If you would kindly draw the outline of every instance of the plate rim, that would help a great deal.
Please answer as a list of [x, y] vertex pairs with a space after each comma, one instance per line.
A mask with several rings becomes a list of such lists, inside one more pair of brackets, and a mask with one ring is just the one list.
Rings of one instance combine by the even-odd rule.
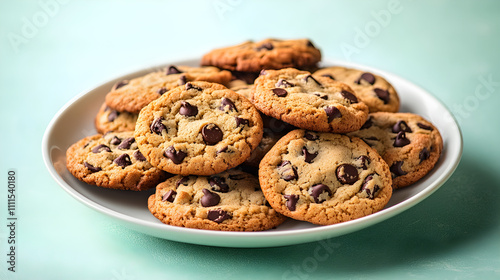
[[[459, 125], [455, 118], [446, 105], [428, 91], [416, 84], [398, 75], [373, 67], [348, 61], [328, 59], [323, 59], [319, 65], [326, 66], [339, 66], [355, 68], [373, 72], [385, 77], [391, 77], [396, 78], [414, 87], [431, 99], [446, 109], [451, 118], [452, 123], [458, 135], [454, 135], [457, 142], [456, 150], [457, 154], [450, 154], [453, 164], [447, 166], [436, 180], [414, 195], [394, 205], [367, 216], [350, 221], [331, 225], [314, 227], [310, 228], [278, 231], [240, 232], [205, 230], [179, 227], [158, 223], [154, 223], [127, 215], [106, 207], [94, 201], [77, 191], [70, 185], [64, 181], [55, 168], [50, 155], [52, 148], [48, 146], [50, 138], [60, 117], [79, 100], [101, 86], [121, 80], [125, 77], [132, 77], [149, 69], [157, 69], [173, 64], [184, 64], [195, 61], [199, 61], [199, 58], [186, 58], [181, 60], [147, 66], [119, 75], [100, 83], [95, 86], [81, 92], [72, 98], [56, 112], [47, 126], [43, 136], [41, 144], [43, 161], [51, 176], [65, 192], [84, 205], [107, 216], [117, 219], [138, 231], [165, 239], [187, 243], [223, 247], [245, 247], [250, 248], [283, 246], [316, 241], [327, 238], [334, 237], [350, 233], [386, 220], [401, 213], [418, 204], [440, 188], [452, 175], [460, 163], [463, 151], [463, 136]], [[212, 238], [208, 241], [199, 239], [183, 240], [176, 238], [169, 238], [155, 232], [148, 232], [142, 227], [157, 230], [163, 233], [173, 232], [187, 236], [202, 236]], [[219, 243], [227, 238], [240, 239], [242, 244], [235, 244], [234, 240], [226, 245]], [[294, 240], [288, 239], [296, 236], [302, 237]], [[266, 240], [254, 240], [256, 239], [268, 238]]]

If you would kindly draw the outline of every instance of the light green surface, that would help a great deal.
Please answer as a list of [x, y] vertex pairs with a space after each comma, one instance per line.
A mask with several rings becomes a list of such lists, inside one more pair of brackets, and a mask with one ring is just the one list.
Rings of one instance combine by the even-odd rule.
[[[0, 0], [0, 148], [0, 185], [0, 279], [235, 279], [500, 279], [500, 149], [498, 144], [500, 112], [500, 1], [252, 1], [230, 0], [202, 1], [25, 1]], [[426, 200], [402, 214], [369, 228], [322, 242], [268, 249], [232, 249], [190, 245], [155, 238], [120, 227], [113, 221], [77, 202], [56, 184], [45, 169], [41, 155], [41, 139], [46, 127], [56, 112], [77, 94], [111, 78], [148, 65], [197, 56], [213, 48], [266, 37], [311, 38], [327, 58], [349, 60], [392, 72], [417, 84], [431, 92], [455, 114], [463, 132], [464, 148], [462, 160], [456, 172], [444, 186]], [[16, 239], [16, 273], [8, 272], [7, 172], [13, 169], [17, 172]]]

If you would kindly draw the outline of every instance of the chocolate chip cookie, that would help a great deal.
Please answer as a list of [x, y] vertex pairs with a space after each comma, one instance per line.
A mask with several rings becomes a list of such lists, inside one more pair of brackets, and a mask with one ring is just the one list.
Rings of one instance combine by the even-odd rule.
[[266, 155], [260, 163], [259, 179], [264, 195], [274, 209], [283, 214], [294, 219], [307, 221], [315, 224], [326, 225], [343, 222], [369, 215], [383, 209], [388, 202], [392, 194], [390, 169], [377, 152], [358, 138], [338, 134], [314, 132], [299, 129], [290, 132], [282, 138], [278, 142]]
[[377, 112], [381, 111], [386, 112], [398, 112], [400, 104], [399, 97], [395, 89], [387, 80], [380, 76], [372, 73], [352, 68], [338, 67], [327, 67], [314, 72], [313, 76], [317, 78], [320, 77], [326, 77], [346, 84], [352, 88], [361, 101], [365, 103], [369, 108], [369, 112]]
[[110, 108], [104, 103], [100, 108], [100, 109], [95, 118], [94, 122], [97, 132], [101, 134], [104, 134], [111, 131], [116, 132], [130, 131], [134, 131], [137, 118], [139, 114], [135, 114], [126, 112], [120, 112]]
[[229, 71], [222, 71], [214, 67], [200, 67], [178, 66], [171, 66], [166, 69], [148, 74], [144, 76], [133, 79], [129, 81], [122, 81], [116, 84], [106, 96], [105, 102], [109, 107], [121, 112], [139, 113], [142, 108], [168, 91], [173, 88], [191, 81], [207, 81], [226, 85], [230, 81], [232, 76]]
[[297, 68], [302, 69], [314, 67], [321, 59], [321, 51], [315, 47], [310, 40], [304, 39], [290, 40], [266, 39], [258, 42], [248, 41], [238, 45], [213, 50], [203, 56], [201, 61], [202, 65], [206, 65], [215, 66], [223, 69], [247, 72], [258, 72], [264, 69], [268, 69]]
[[230, 170], [213, 176], [175, 176], [158, 185], [155, 194], [151, 195], [148, 201], [148, 208], [153, 215], [165, 224], [184, 227], [202, 229], [232, 231], [260, 231], [275, 227], [282, 223], [286, 218], [270, 207], [260, 189], [257, 177], [241, 171]]
[[152, 102], [140, 112], [135, 131], [135, 136], [140, 150], [152, 165], [171, 173], [185, 175], [212, 175], [234, 167], [245, 161], [260, 142], [263, 132], [263, 124], [259, 113], [249, 100], [219, 84], [204, 82], [189, 82], [185, 85], [177, 87], [158, 99]]
[[317, 131], [345, 133], [359, 129], [366, 120], [368, 113], [368, 107], [358, 99], [354, 92], [349, 86], [326, 77], [313, 77], [309, 72], [289, 68], [278, 70], [264, 70], [256, 80], [252, 101], [259, 110], [265, 114], [293, 125], [300, 128]]
[[67, 160], [66, 164], [69, 171], [78, 179], [84, 182], [101, 187], [108, 188], [125, 190], [142, 191], [153, 187], [167, 178], [169, 174], [152, 166], [146, 159], [138, 149], [133, 136], [133, 132], [121, 132], [119, 133], [108, 133], [104, 135], [99, 134], [87, 137], [77, 142], [68, 148], [66, 155]]
[[440, 157], [443, 147], [443, 141], [437, 128], [431, 123], [418, 115], [410, 113], [398, 113], [378, 112], [370, 114], [367, 121], [360, 130], [349, 134], [360, 138], [376, 150], [389, 165], [393, 180], [393, 189], [401, 188], [412, 184], [419, 180], [432, 170]]

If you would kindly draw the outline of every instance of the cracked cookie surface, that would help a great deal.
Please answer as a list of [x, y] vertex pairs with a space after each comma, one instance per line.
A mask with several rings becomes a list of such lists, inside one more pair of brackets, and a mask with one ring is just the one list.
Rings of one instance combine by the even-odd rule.
[[345, 133], [359, 129], [366, 120], [368, 113], [368, 107], [358, 99], [351, 88], [344, 84], [325, 77], [314, 78], [310, 72], [290, 68], [278, 70], [264, 70], [254, 83], [253, 102], [258, 109], [265, 114], [293, 125], [300, 128], [317, 131]]
[[174, 89], [160, 98], [152, 102], [140, 112], [135, 131], [135, 136], [141, 151], [154, 166], [171, 173], [185, 175], [212, 175], [226, 170], [238, 165], [247, 159], [260, 142], [263, 132], [263, 124], [259, 113], [249, 100], [219, 84], [204, 82], [192, 82]]
[[260, 188], [257, 177], [238, 170], [230, 170], [211, 176], [175, 176], [158, 185], [155, 194], [151, 195], [148, 201], [148, 208], [153, 215], [165, 224], [184, 227], [202, 229], [232, 231], [260, 231], [275, 227], [282, 223], [286, 218], [269, 206]]
[[351, 220], [371, 214], [383, 209], [388, 202], [392, 194], [391, 179], [389, 168], [375, 150], [371, 148], [360, 139], [339, 134], [313, 132], [299, 129], [290, 132], [282, 138], [278, 142], [266, 155], [260, 162], [259, 179], [264, 195], [274, 209], [288, 217], [321, 225], [333, 224]]
[[230, 72], [219, 69], [215, 67], [170, 66], [168, 68], [150, 73], [144, 76], [119, 82], [112, 89], [106, 96], [105, 102], [109, 107], [121, 112], [139, 113], [142, 108], [168, 91], [173, 88], [191, 81], [204, 81], [218, 83], [226, 85], [231, 80], [232, 76]]
[[348, 134], [360, 138], [376, 150], [389, 165], [393, 179], [393, 188], [397, 189], [408, 186], [416, 182], [432, 170], [439, 159], [443, 148], [443, 140], [437, 128], [431, 123], [420, 116], [412, 113], [398, 113], [378, 112], [370, 114], [367, 121], [360, 130]]
[[321, 52], [308, 39], [286, 40], [273, 39], [269, 38], [258, 42], [248, 41], [238, 45], [213, 50], [203, 56], [201, 61], [202, 65], [209, 65], [233, 71], [252, 72], [259, 72], [263, 69], [279, 69], [291, 67], [301, 69], [308, 68], [313, 68], [321, 59]]
[[104, 135], [99, 134], [87, 137], [80, 140], [68, 148], [66, 155], [67, 159], [66, 164], [69, 171], [78, 179], [89, 184], [107, 188], [126, 190], [141, 191], [154, 187], [160, 182], [167, 178], [169, 174], [152, 166], [139, 151], [133, 136], [133, 132], [123, 132], [119, 133], [108, 133]]
[[315, 77], [326, 77], [346, 84], [352, 88], [361, 101], [365, 103], [369, 108], [369, 112], [377, 112], [381, 111], [388, 112], [398, 112], [400, 105], [399, 96], [394, 88], [387, 80], [380, 76], [372, 73], [356, 69], [343, 67], [329, 67], [317, 70], [313, 75]]

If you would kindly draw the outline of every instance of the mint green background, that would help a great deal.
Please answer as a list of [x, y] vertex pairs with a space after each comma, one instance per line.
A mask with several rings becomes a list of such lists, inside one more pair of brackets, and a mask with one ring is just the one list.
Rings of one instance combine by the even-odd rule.
[[[396, 1], [398, 8], [383, 25], [373, 25], [381, 10], [387, 10], [390, 1], [252, 1], [230, 0], [204, 1], [110, 1], [0, 0], [0, 183], [0, 279], [13, 279], [261, 279], [500, 279], [500, 147], [499, 143], [500, 67], [500, 1]], [[464, 146], [462, 161], [449, 181], [430, 197], [404, 213], [369, 228], [320, 243], [313, 243], [279, 248], [251, 249], [216, 248], [179, 243], [155, 238], [120, 227], [113, 221], [77, 202], [59, 187], [44, 168], [41, 155], [41, 139], [47, 125], [58, 110], [77, 94], [116, 76], [149, 65], [198, 56], [213, 48], [266, 37], [296, 38], [309, 37], [322, 49], [324, 57], [358, 62], [397, 74], [425, 88], [450, 108], [457, 118], [463, 132]], [[7, 172], [10, 168], [17, 170], [17, 217], [17, 273], [6, 271], [7, 237]], [[358, 31], [371, 28], [368, 40], [360, 41]], [[490, 92], [481, 87], [481, 79], [492, 80]], [[349, 56], [341, 49], [349, 44], [357, 51]], [[25, 36], [25, 41], [19, 45], [12, 42], [14, 36]], [[26, 30], [27, 22], [36, 23], [35, 30]]]

